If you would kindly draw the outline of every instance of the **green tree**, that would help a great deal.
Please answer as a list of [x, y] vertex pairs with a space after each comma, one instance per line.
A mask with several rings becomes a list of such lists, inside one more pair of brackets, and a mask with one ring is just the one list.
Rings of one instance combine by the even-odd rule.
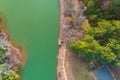
[[96, 26], [92, 27], [88, 27], [85, 29], [84, 38], [81, 40], [79, 40], [73, 43], [68, 44], [69, 48], [73, 51], [78, 55], [82, 55], [89, 61], [93, 61], [95, 59], [100, 60], [100, 61], [109, 65], [115, 65], [113, 66], [120, 65], [120, 60], [119, 62], [120, 56], [120, 37], [119, 39], [120, 33], [120, 21], [114, 20], [109, 21], [105, 20], [101, 20], [103, 21], [98, 22]]
[[110, 13], [108, 14], [113, 16], [112, 19], [119, 19], [120, 21], [120, 0], [114, 0], [114, 2], [112, 2], [107, 11], [108, 12]]

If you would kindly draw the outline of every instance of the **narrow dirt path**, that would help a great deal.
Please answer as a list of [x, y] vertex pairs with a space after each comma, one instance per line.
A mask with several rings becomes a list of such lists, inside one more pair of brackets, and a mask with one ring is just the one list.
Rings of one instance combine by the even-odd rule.
[[[57, 64], [57, 80], [69, 80], [67, 79], [66, 69], [65, 69], [65, 65], [64, 65], [65, 64], [65, 54], [66, 54], [66, 43], [64, 42], [61, 46], [59, 46], [59, 54], [58, 54], [58, 64]], [[60, 0], [60, 28], [59, 29], [60, 32], [59, 32], [59, 39], [60, 41], [63, 41], [65, 37], [65, 33], [63, 33], [63, 27], [65, 23], [65, 19], [64, 19], [64, 0]], [[58, 41], [59, 42], [59, 41]], [[61, 42], [60, 43], [61, 43]], [[59, 43], [58, 43], [59, 44]]]

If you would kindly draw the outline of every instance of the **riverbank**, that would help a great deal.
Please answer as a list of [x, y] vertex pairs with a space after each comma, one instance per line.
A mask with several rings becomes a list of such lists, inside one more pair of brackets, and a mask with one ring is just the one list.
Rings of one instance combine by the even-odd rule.
[[[0, 52], [1, 52], [0, 54], [2, 55], [0, 61], [0, 68], [2, 68], [2, 70], [0, 70], [1, 76], [0, 74], [0, 78], [3, 80], [4, 79], [14, 78], [12, 79], [20, 79], [20, 74], [19, 76], [20, 72], [19, 74], [20, 70], [19, 72], [20, 69], [18, 69], [24, 65], [22, 64], [26, 62], [25, 61], [23, 58], [22, 50], [19, 50], [21, 49], [17, 47], [15, 43], [13, 45], [13, 43], [10, 39], [7, 32], [7, 29], [6, 29], [4, 21], [1, 19], [0, 20]], [[5, 76], [7, 77], [4, 77]]]
[[[80, 79], [81, 76], [87, 80], [87, 79], [92, 80], [93, 80], [93, 78], [91, 72], [88, 72], [87, 71], [87, 66], [86, 68], [84, 63], [80, 64], [79, 64], [75, 62], [79, 62], [80, 59], [79, 58], [75, 58], [75, 54], [74, 56], [73, 53], [67, 48], [67, 44], [70, 42], [73, 42], [83, 37], [84, 29], [82, 29], [82, 24], [85, 20], [86, 17], [85, 17], [83, 12], [87, 9], [86, 8], [82, 2], [77, 0], [70, 0], [72, 1], [64, 0], [60, 0], [60, 26], [59, 31], [58, 48], [58, 53], [57, 70], [57, 80], [76, 80]], [[83, 74], [81, 75], [76, 74], [77, 69], [76, 71], [75, 67], [76, 68], [78, 69], [81, 65], [85, 66], [81, 68], [81, 71], [85, 72], [85, 73], [81, 73]], [[72, 9], [75, 9], [75, 12], [73, 12], [74, 10], [70, 12], [71, 11], [68, 11]], [[89, 75], [86, 77], [84, 76]], [[73, 5], [73, 6], [70, 5], [74, 4]], [[79, 73], [78, 71], [77, 73]], [[86, 73], [87, 72], [87, 75]]]

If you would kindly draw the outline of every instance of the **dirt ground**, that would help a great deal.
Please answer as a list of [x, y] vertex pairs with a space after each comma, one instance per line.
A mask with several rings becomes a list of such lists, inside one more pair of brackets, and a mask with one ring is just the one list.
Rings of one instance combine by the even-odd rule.
[[87, 64], [81, 56], [81, 58], [75, 55], [69, 50], [68, 50], [66, 54], [66, 59], [65, 57], [66, 61], [65, 59], [65, 65], [68, 78], [68, 80], [94, 80], [94, 78], [91, 71], [88, 70], [88, 68]]

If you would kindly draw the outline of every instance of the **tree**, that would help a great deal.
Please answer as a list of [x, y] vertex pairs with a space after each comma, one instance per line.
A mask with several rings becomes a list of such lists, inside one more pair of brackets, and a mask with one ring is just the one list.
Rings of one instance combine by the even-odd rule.
[[111, 52], [115, 52], [114, 53], [117, 57], [119, 60], [120, 56], [120, 42], [114, 39], [110, 39], [108, 43], [105, 45], [108, 47], [113, 51]]
[[110, 15], [113, 15], [113, 19], [119, 19], [120, 21], [120, 0], [114, 0], [114, 1], [109, 7], [107, 11], [108, 11]]
[[96, 24], [96, 22], [98, 22], [102, 20], [102, 19], [109, 20], [115, 19], [120, 20], [120, 0], [109, 0], [109, 3], [108, 0], [83, 0], [83, 1], [85, 4], [87, 8], [87, 9], [86, 13], [88, 17], [87, 17], [89, 20], [89, 22], [93, 22], [91, 23]]
[[102, 64], [103, 63], [104, 63], [108, 65], [112, 65], [116, 66], [120, 65], [120, 60], [119, 62], [120, 56], [120, 37], [119, 39], [120, 33], [120, 21], [114, 20], [109, 21], [105, 20], [101, 20], [103, 21], [98, 22], [96, 26], [92, 27], [93, 26], [89, 27], [86, 27], [84, 35], [84, 38], [81, 40], [79, 40], [73, 43], [68, 44], [68, 47], [77, 54], [75, 55], [82, 55], [89, 61], [93, 61], [95, 59], [100, 60]]
[[[16, 80], [20, 79], [20, 76], [18, 74], [11, 70], [9, 70], [7, 74], [2, 74], [2, 80]], [[8, 74], [9, 74], [9, 75], [8, 76]]]

